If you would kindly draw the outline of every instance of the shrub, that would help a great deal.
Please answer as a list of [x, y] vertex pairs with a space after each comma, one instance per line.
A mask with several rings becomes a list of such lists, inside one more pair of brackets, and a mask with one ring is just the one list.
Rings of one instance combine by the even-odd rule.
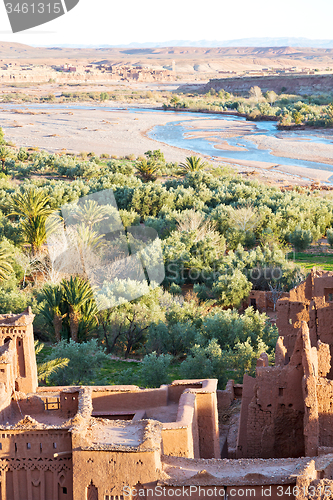
[[326, 234], [327, 240], [331, 248], [332, 246], [333, 248], [333, 228], [331, 229], [327, 229], [327, 233]]
[[305, 250], [311, 245], [313, 238], [313, 236], [310, 230], [304, 230], [299, 227], [297, 227], [294, 232], [289, 235], [289, 240], [291, 244], [295, 247], [295, 251], [298, 252]]
[[219, 302], [222, 306], [227, 307], [239, 307], [244, 299], [247, 297], [252, 287], [252, 285], [241, 271], [236, 268], [231, 275], [227, 274], [220, 276], [217, 281], [213, 285], [213, 291]]
[[52, 351], [46, 359], [48, 361], [59, 358], [67, 358], [70, 360], [67, 366], [50, 375], [50, 381], [51, 385], [91, 385], [96, 384], [97, 377], [102, 363], [108, 359], [103, 349], [98, 344], [96, 338], [87, 342], [77, 343], [71, 340], [68, 342], [63, 340], [53, 347]]
[[152, 353], [145, 356], [142, 362], [140, 373], [142, 383], [146, 387], [158, 387], [163, 384], [167, 384], [171, 382], [170, 377], [168, 373], [172, 359], [172, 356], [168, 354], [157, 356], [156, 352], [152, 352]]

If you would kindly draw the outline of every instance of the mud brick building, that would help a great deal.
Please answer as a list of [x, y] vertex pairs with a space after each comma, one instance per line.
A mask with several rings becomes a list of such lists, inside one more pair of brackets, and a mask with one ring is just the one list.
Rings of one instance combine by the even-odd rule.
[[312, 270], [305, 281], [291, 291], [288, 296], [280, 299], [277, 304], [277, 324], [280, 335], [276, 345], [275, 366], [268, 366], [268, 358], [263, 354], [257, 363], [256, 378], [244, 376], [243, 395], [237, 452], [237, 457], [285, 457], [312, 456], [333, 451], [333, 273]]
[[[38, 387], [33, 338], [33, 316], [29, 308], [20, 315], [0, 315], [0, 500], [115, 500], [181, 497], [238, 499], [250, 496], [277, 500], [333, 497], [333, 381], [331, 365], [333, 338], [333, 273], [320, 273], [313, 271], [305, 281], [277, 303], [279, 335], [275, 366], [269, 366], [267, 354], [263, 352], [257, 362], [256, 378], [245, 376], [243, 385], [236, 386], [230, 380], [225, 391], [217, 391], [217, 380], [179, 380], [155, 389], [141, 389], [135, 386], [51, 387]], [[229, 411], [236, 397], [242, 400], [237, 442], [233, 448], [228, 435], [219, 434], [218, 411]], [[220, 458], [221, 454], [238, 458]]]

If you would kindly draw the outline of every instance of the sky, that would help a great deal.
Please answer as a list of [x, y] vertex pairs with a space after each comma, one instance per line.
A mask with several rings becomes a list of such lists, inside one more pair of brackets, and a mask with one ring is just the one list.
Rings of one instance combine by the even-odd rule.
[[[333, 39], [332, 23], [333, 15], [333, 0], [281, 0], [277, 1], [257, 0], [212, 0], [200, 2], [196, 0], [121, 0], [80, 0], [77, 6], [64, 15], [44, 25], [14, 34], [11, 30], [4, 3], [10, 1], [15, 5], [15, 0], [0, 0], [0, 41], [7, 41], [39, 46], [67, 44], [88, 45], [119, 45], [132, 43], [163, 42], [170, 40], [229, 40], [254, 37], [303, 37], [313, 39]], [[28, 3], [37, 2], [42, 0], [28, 0]]]

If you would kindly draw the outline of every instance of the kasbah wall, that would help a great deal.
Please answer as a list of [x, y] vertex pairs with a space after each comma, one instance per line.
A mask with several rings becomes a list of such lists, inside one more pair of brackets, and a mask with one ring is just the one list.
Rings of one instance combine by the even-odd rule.
[[[217, 380], [179, 380], [155, 389], [141, 389], [135, 386], [38, 387], [33, 337], [33, 315], [29, 309], [18, 315], [0, 315], [0, 500], [113, 500], [182, 497], [239, 499], [244, 497], [282, 499], [333, 498], [333, 362], [331, 367], [333, 344], [333, 274], [313, 270], [307, 279], [277, 302], [279, 337], [276, 347], [275, 366], [269, 366], [267, 353], [262, 353], [257, 362], [255, 378], [245, 375], [242, 386], [235, 386], [230, 380], [225, 391], [217, 391]], [[219, 435], [218, 410], [228, 410], [236, 397], [241, 397], [241, 409], [237, 443], [235, 449]]]

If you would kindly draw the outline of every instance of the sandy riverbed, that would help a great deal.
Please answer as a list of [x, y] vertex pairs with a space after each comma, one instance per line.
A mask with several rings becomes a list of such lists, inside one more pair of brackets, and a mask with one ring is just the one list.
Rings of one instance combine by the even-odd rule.
[[[115, 107], [111, 112], [104, 107], [96, 105], [93, 109], [82, 109], [56, 108], [48, 109], [42, 112], [20, 107], [25, 113], [17, 113], [11, 108], [0, 107], [0, 126], [4, 128], [6, 141], [12, 141], [19, 147], [37, 146], [51, 152], [59, 152], [63, 150], [76, 153], [83, 151], [99, 154], [106, 153], [110, 155], [123, 156], [131, 154], [138, 156], [143, 155], [146, 150], [161, 149], [167, 161], [181, 162], [187, 156], [195, 153], [189, 149], [183, 149], [160, 143], [148, 137], [147, 133], [155, 126], [177, 121], [186, 121], [195, 119], [190, 115], [186, 116], [182, 113], [166, 113], [162, 111], [145, 112], [139, 107], [133, 112]], [[272, 163], [253, 161], [244, 161], [215, 158], [212, 163], [217, 166], [223, 162], [234, 165], [236, 170], [249, 174], [255, 169], [254, 175], [258, 178], [277, 185], [294, 184], [309, 184], [309, 179], [317, 181], [327, 181], [333, 172], [282, 165], [277, 169], [272, 157]], [[224, 121], [229, 126], [225, 133], [230, 137], [245, 134], [252, 139], [251, 133], [253, 124]], [[214, 128], [217, 121], [212, 115], [212, 119], [203, 120], [206, 127]], [[299, 146], [290, 145], [294, 157], [298, 157]], [[193, 125], [193, 121], [191, 127], [196, 135], [195, 128], [201, 128], [204, 123]], [[266, 148], [265, 135], [259, 144]], [[222, 134], [219, 138], [223, 141], [227, 138]], [[324, 148], [324, 157], [328, 158]], [[316, 156], [316, 161], [323, 161]], [[233, 129], [232, 123], [237, 123]], [[285, 143], [290, 144], [290, 140]]]

